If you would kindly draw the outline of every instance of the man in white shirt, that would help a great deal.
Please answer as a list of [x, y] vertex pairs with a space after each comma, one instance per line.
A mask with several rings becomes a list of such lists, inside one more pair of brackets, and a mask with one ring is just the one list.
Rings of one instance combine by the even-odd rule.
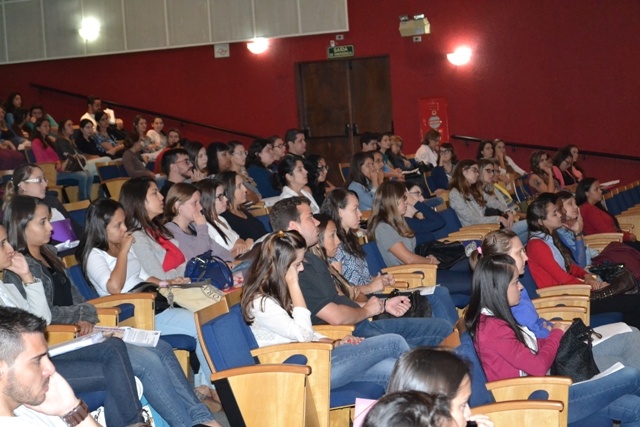
[[48, 356], [48, 346], [44, 335], [46, 324], [45, 320], [18, 308], [0, 307], [0, 426], [81, 426], [100, 426], [91, 416], [85, 403], [77, 398], [68, 384], [56, 370]]
[[93, 96], [89, 96], [87, 99], [87, 111], [80, 119], [81, 122], [83, 119], [87, 119], [92, 122], [95, 127], [97, 124], [95, 120], [95, 112], [102, 111], [101, 100], [99, 97]]

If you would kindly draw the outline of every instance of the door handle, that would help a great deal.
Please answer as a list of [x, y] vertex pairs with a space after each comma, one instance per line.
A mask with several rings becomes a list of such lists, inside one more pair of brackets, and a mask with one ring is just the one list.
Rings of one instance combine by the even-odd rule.
[[359, 134], [358, 126], [357, 123], [353, 123], [353, 135], [356, 136]]
[[351, 127], [349, 123], [346, 123], [345, 126], [345, 136], [350, 136], [351, 131]]

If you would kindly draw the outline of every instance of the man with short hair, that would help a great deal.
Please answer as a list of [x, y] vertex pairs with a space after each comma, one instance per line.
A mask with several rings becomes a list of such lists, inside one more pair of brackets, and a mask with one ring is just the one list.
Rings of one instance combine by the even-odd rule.
[[[430, 318], [400, 318], [369, 321], [369, 317], [386, 312], [397, 317], [401, 316], [411, 307], [407, 297], [393, 297], [384, 302], [375, 296], [358, 302], [338, 293], [331, 274], [325, 261], [308, 251], [306, 251], [304, 270], [299, 273], [299, 282], [307, 307], [312, 312], [312, 324], [355, 325], [353, 336], [368, 337], [391, 333], [402, 335], [411, 347], [422, 346], [436, 346], [453, 331], [453, 326], [444, 319]], [[304, 237], [308, 248], [318, 243], [318, 222], [313, 216], [308, 200], [304, 197], [291, 197], [277, 202], [270, 211], [270, 220], [273, 230], [296, 230]]]
[[89, 96], [87, 99], [87, 111], [80, 119], [81, 122], [84, 118], [90, 120], [95, 127], [97, 124], [95, 118], [95, 112], [102, 111], [101, 100], [99, 97], [93, 96]]
[[162, 169], [167, 175], [167, 179], [159, 192], [165, 197], [166, 197], [170, 188], [176, 183], [180, 183], [191, 177], [189, 171], [192, 169], [192, 164], [187, 151], [181, 148], [174, 148], [164, 152], [162, 159]]
[[86, 404], [77, 398], [68, 384], [61, 375], [57, 373], [54, 366], [48, 356], [48, 347], [44, 334], [46, 326], [45, 320], [20, 309], [8, 307], [0, 307], [0, 425], [21, 427], [38, 426], [100, 426], [91, 416]]
[[360, 135], [360, 141], [362, 149], [362, 152], [378, 151], [378, 146], [379, 140], [380, 138], [378, 134], [370, 132], [365, 132]]
[[288, 153], [287, 155], [290, 155], [294, 157], [298, 160], [304, 161], [304, 155], [306, 151], [306, 145], [305, 136], [303, 131], [299, 129], [288, 129], [285, 134], [285, 141], [287, 145]]

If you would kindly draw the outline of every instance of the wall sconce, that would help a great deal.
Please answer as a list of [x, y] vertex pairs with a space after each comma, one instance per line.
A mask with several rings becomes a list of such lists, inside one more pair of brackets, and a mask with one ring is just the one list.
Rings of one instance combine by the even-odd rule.
[[414, 15], [412, 20], [410, 20], [408, 15], [400, 15], [400, 23], [399, 30], [402, 37], [412, 37], [417, 35], [430, 34], [430, 24], [424, 14], [417, 14], [419, 15]]
[[81, 23], [81, 27], [78, 32], [79, 34], [85, 41], [90, 42], [95, 41], [99, 37], [100, 31], [101, 26], [99, 21], [93, 17], [83, 18]]
[[258, 38], [254, 38], [252, 42], [247, 42], [247, 47], [250, 52], [254, 54], [259, 54], [263, 53], [268, 49], [269, 45], [269, 39], [260, 37]]
[[463, 47], [465, 46], [456, 48], [454, 52], [447, 54], [448, 61], [454, 65], [459, 66], [467, 64], [470, 60], [472, 55], [472, 50], [468, 47]]

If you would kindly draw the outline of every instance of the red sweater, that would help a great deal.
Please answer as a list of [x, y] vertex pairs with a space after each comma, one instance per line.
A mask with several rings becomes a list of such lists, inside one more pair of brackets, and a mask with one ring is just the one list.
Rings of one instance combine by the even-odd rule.
[[528, 262], [531, 274], [538, 288], [542, 288], [562, 284], [571, 284], [580, 283], [587, 273], [584, 269], [572, 262], [569, 273], [566, 271], [563, 266], [559, 265], [554, 258], [551, 250], [544, 240], [533, 238], [528, 241], [527, 248]]
[[477, 352], [488, 381], [494, 381], [503, 379], [516, 378], [520, 376], [520, 370], [531, 376], [545, 376], [555, 359], [563, 332], [558, 329], [554, 329], [547, 338], [537, 339], [538, 347], [538, 352], [534, 353], [525, 345], [518, 340], [514, 332], [505, 321], [496, 318], [492, 316], [481, 315], [475, 337], [474, 346]]
[[[585, 235], [589, 235], [599, 233], [613, 233], [618, 232], [613, 218], [605, 212], [585, 201], [580, 207], [580, 211], [584, 222], [584, 228], [583, 230]], [[623, 239], [625, 241], [631, 241], [630, 233], [624, 232]]]

